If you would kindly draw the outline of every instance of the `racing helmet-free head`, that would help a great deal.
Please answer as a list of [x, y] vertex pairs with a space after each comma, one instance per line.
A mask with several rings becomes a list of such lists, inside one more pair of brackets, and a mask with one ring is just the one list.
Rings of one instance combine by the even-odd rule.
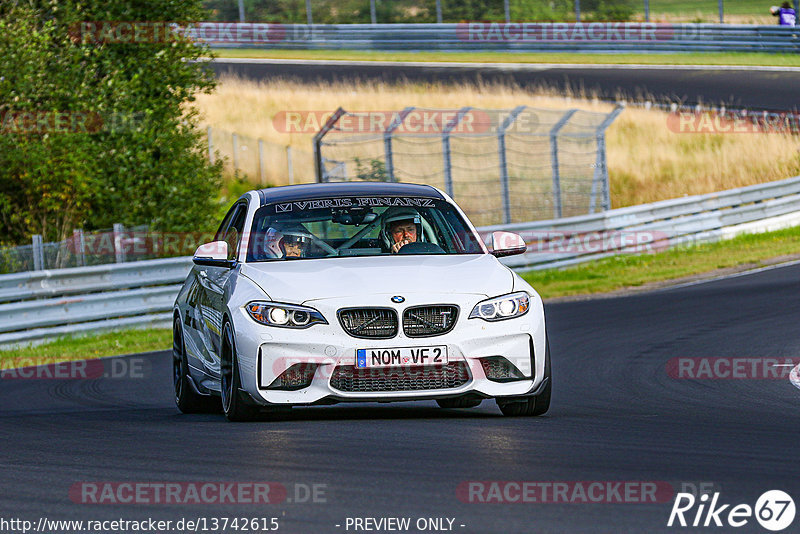
[[403, 221], [412, 221], [416, 228], [418, 241], [423, 241], [422, 220], [420, 214], [416, 209], [409, 207], [390, 207], [385, 211], [383, 215], [381, 235], [386, 247], [390, 248], [394, 243], [391, 230], [392, 226], [397, 223]]
[[282, 258], [286, 257], [286, 245], [299, 245], [301, 252], [299, 257], [303, 257], [306, 250], [312, 239], [308, 231], [302, 225], [295, 223], [274, 223], [268, 230], [265, 236], [264, 243], [264, 250], [268, 257], [275, 258]]

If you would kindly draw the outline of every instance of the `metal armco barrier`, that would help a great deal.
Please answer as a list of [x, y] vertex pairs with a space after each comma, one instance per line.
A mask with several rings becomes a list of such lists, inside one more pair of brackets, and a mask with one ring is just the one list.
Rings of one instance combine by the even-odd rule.
[[171, 310], [180, 285], [185, 279], [192, 265], [190, 257], [173, 258], [65, 269], [38, 271], [0, 275], [0, 346], [11, 345], [82, 332], [94, 332], [136, 326], [168, 327], [171, 323]]
[[[785, 180], [709, 194], [664, 201], [575, 217], [477, 228], [487, 242], [493, 231], [501, 230], [519, 233], [529, 246], [525, 254], [502, 259], [505, 264], [517, 270], [545, 269], [565, 266], [622, 253], [656, 251], [679, 245], [722, 239], [744, 233], [753, 233], [800, 225], [800, 176]], [[146, 325], [169, 327], [174, 299], [192, 264], [189, 257], [176, 258], [77, 268], [0, 275], [0, 346], [30, 342], [61, 335]]]
[[800, 52], [800, 32], [792, 27], [682, 23], [664, 24], [641, 22], [536, 23], [530, 22], [466, 22], [454, 24], [385, 24], [313, 25], [250, 23], [224, 23], [204, 22], [188, 26], [184, 31], [194, 38], [220, 48], [324, 49], [442, 51], [563, 51], [570, 52], [593, 51], [640, 52], [663, 51], [735, 51]]
[[502, 259], [506, 265], [518, 270], [535, 270], [562, 267], [618, 254], [657, 251], [680, 245], [724, 239], [745, 233], [756, 233], [800, 225], [800, 176], [789, 179], [703, 195], [699, 195], [616, 209], [596, 214], [541, 221], [478, 228], [487, 243], [492, 232], [500, 230], [519, 233], [528, 245], [526, 254]]

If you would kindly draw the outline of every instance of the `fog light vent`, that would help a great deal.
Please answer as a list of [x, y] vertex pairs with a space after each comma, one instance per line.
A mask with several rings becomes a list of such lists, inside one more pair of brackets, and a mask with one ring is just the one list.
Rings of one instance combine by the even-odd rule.
[[310, 385], [319, 364], [315, 363], [299, 363], [291, 366], [274, 380], [266, 389], [292, 391], [306, 388]]
[[504, 382], [524, 379], [526, 378], [519, 369], [503, 356], [492, 356], [491, 357], [481, 358], [480, 361], [486, 376], [489, 380], [500, 382]]

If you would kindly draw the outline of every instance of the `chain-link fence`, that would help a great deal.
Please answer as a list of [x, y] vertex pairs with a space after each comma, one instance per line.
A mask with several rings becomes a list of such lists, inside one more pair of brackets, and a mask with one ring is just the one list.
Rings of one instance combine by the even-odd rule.
[[147, 226], [126, 227], [116, 223], [113, 228], [84, 233], [82, 230], [75, 230], [70, 238], [57, 242], [43, 242], [41, 235], [33, 235], [30, 245], [0, 248], [0, 274], [38, 270], [77, 267], [151, 259], [190, 253], [202, 237], [188, 234], [153, 234]]
[[355, 112], [337, 111], [317, 135], [314, 141], [318, 181], [393, 181], [429, 184], [444, 190], [457, 201], [477, 226], [565, 217], [610, 209], [608, 177], [605, 149], [605, 131], [623, 108], [619, 107], [607, 114], [574, 109], [563, 111], [521, 106], [512, 110], [494, 110], [471, 108], [452, 110], [409, 108], [394, 112]]
[[251, 183], [263, 185], [283, 185], [308, 182], [313, 176], [313, 155], [309, 151], [254, 138], [217, 128], [208, 127], [206, 131], [209, 148], [209, 158], [213, 163], [217, 154], [225, 159], [225, 172], [230, 176], [247, 177]]

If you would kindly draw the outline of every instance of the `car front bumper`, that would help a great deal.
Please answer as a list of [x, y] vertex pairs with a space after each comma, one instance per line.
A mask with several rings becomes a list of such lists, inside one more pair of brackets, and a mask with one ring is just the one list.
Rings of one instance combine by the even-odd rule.
[[[530, 394], [541, 385], [544, 374], [545, 344], [545, 326], [542, 304], [538, 296], [532, 296], [530, 310], [522, 317], [494, 322], [467, 318], [474, 304], [483, 298], [475, 295], [454, 300], [452, 295], [427, 295], [423, 298], [413, 298], [396, 308], [400, 315], [405, 307], [429, 303], [448, 302], [457, 304], [461, 310], [454, 329], [443, 335], [420, 338], [406, 337], [401, 330], [396, 337], [389, 339], [360, 339], [348, 335], [336, 319], [337, 309], [352, 306], [352, 301], [337, 299], [304, 303], [319, 310], [330, 323], [326, 325], [317, 325], [301, 330], [270, 327], [255, 323], [242, 307], [236, 319], [237, 349], [243, 387], [257, 403], [267, 405], [304, 405], [348, 401], [404, 401], [455, 397], [470, 394], [481, 397], [504, 397]], [[405, 366], [370, 370], [354, 369], [357, 349], [388, 349], [402, 347], [426, 347], [435, 345], [447, 346], [449, 366]], [[268, 389], [280, 375], [295, 364], [314, 365], [313, 377], [307, 387], [294, 390]], [[497, 381], [488, 379], [480, 359], [501, 355], [516, 367], [522, 377], [509, 381]], [[379, 295], [360, 304], [366, 307], [380, 304], [385, 307], [386, 298]]]

